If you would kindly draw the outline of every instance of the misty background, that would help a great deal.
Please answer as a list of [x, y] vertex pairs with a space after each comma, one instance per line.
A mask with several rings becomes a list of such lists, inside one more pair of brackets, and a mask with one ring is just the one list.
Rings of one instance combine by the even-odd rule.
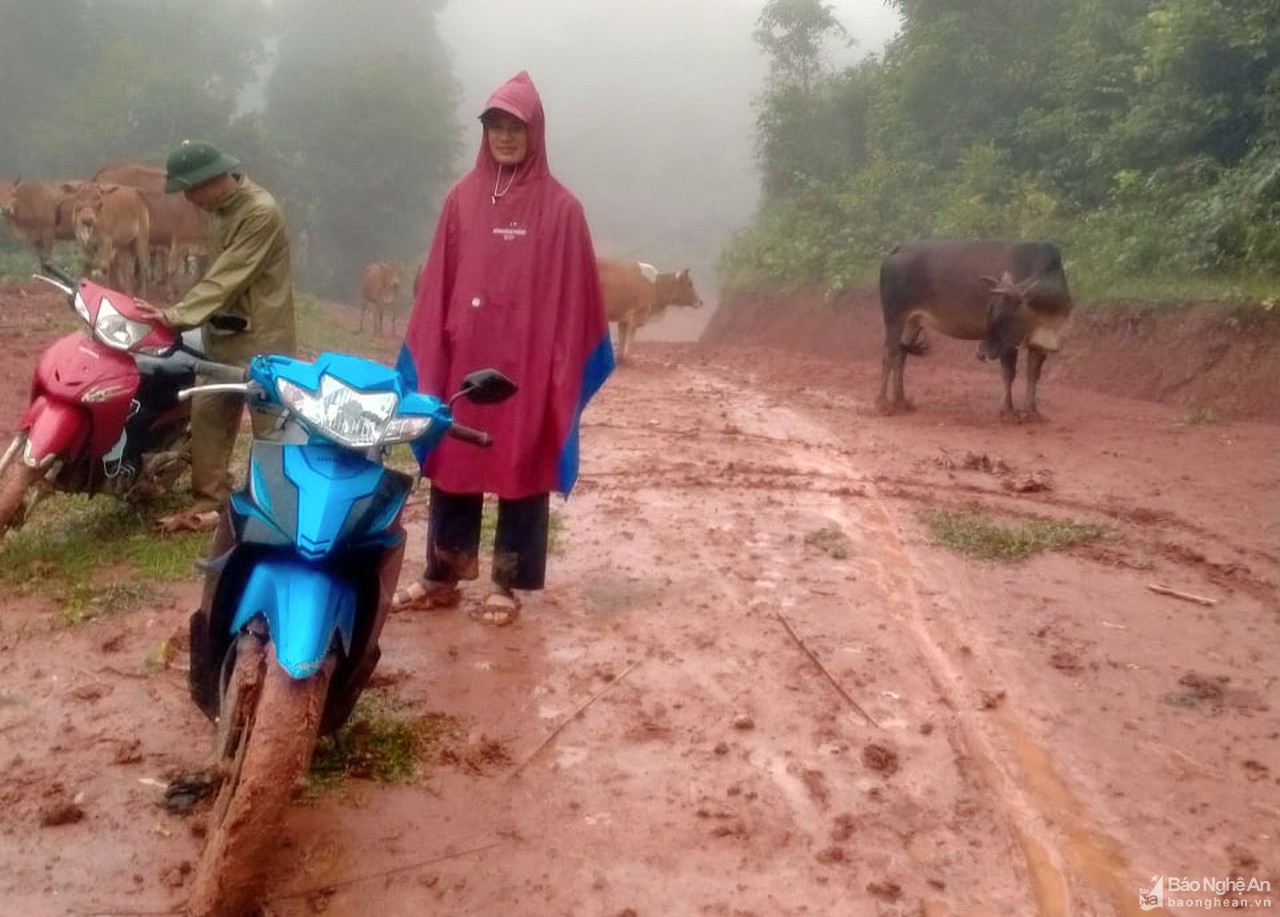
[[[475, 119], [491, 91], [521, 69], [530, 71], [545, 102], [551, 168], [582, 199], [601, 254], [691, 270], [703, 296], [808, 292], [834, 300], [872, 288], [883, 254], [903, 240], [926, 237], [1044, 238], [1060, 243], [1074, 289], [1091, 297], [1225, 297], [1274, 305], [1280, 250], [1280, 18], [1257, 0], [675, 0], [625, 4], [583, 0], [163, 0], [0, 0], [0, 179], [86, 179], [105, 163], [126, 159], [159, 163], [184, 138], [210, 139], [239, 157], [250, 175], [277, 195], [288, 218], [301, 290], [354, 305], [361, 266], [378, 258], [420, 263], [446, 191], [474, 160], [481, 133]], [[708, 319], [705, 310], [676, 310], [657, 331]], [[0, 270], [23, 246], [0, 233]]]
[[[481, 138], [475, 119], [491, 91], [520, 69], [527, 69], [541, 93], [547, 117], [548, 153], [552, 171], [583, 200], [599, 255], [652, 262], [662, 269], [690, 268], [706, 307], [700, 310], [669, 310], [663, 321], [644, 330], [641, 338], [693, 338], [708, 320], [716, 297], [714, 264], [732, 233], [750, 221], [761, 196], [755, 153], [755, 99], [763, 89], [769, 63], [751, 36], [764, 3], [753, 0], [651, 0], [642, 4], [600, 2], [596, 0], [453, 0], [439, 16], [441, 38], [451, 48], [463, 95], [458, 117], [468, 131], [463, 156], [469, 166]], [[834, 0], [828, 5], [857, 44], [832, 43], [828, 49], [832, 67], [843, 66], [882, 48], [898, 27], [898, 14], [879, 0]]]
[[[715, 303], [715, 261], [734, 231], [749, 222], [759, 200], [753, 101], [763, 89], [768, 63], [752, 36], [764, 0], [651, 0], [643, 5], [574, 0], [377, 0], [359, 4], [336, 0], [0, 0], [0, 124], [0, 180], [86, 178], [107, 162], [129, 159], [162, 163], [168, 150], [187, 137], [209, 139], [241, 158], [248, 173], [282, 200], [294, 240], [301, 288], [353, 303], [359, 269], [366, 261], [392, 257], [414, 266], [428, 247], [443, 193], [473, 162], [481, 135], [476, 117], [492, 90], [520, 70], [529, 70], [544, 100], [551, 169], [584, 203], [600, 255], [649, 261], [665, 269], [690, 267], [705, 302]], [[857, 43], [831, 42], [831, 63], [841, 66], [881, 47], [897, 27], [897, 14], [878, 0], [836, 0], [829, 6]], [[671, 316], [673, 322], [702, 326], [711, 308]]]

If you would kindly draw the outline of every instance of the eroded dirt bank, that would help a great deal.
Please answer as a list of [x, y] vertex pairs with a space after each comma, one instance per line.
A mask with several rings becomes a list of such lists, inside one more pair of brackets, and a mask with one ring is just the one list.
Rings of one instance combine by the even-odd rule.
[[[1280, 311], [1245, 310], [1210, 304], [1160, 308], [1128, 304], [1076, 311], [1062, 350], [1047, 361], [1044, 378], [1047, 393], [1057, 381], [1076, 387], [1178, 406], [1184, 410], [1230, 417], [1280, 421]], [[700, 339], [709, 344], [769, 345], [839, 360], [880, 360], [884, 338], [880, 307], [874, 294], [853, 296], [830, 302], [811, 294], [796, 294], [779, 299], [741, 299], [720, 305]], [[908, 358], [907, 379], [928, 364], [960, 369], [978, 368], [972, 342], [958, 342], [936, 333], [929, 338], [932, 351], [925, 359]], [[995, 391], [999, 386], [999, 367], [985, 368]]]

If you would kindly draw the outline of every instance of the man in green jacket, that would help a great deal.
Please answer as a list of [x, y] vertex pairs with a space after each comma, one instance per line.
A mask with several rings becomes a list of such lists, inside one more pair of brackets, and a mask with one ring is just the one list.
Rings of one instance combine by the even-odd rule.
[[[165, 192], [183, 191], [185, 198], [203, 211], [209, 268], [179, 303], [165, 309], [147, 304], [144, 309], [151, 317], [177, 329], [202, 327], [206, 356], [217, 362], [244, 364], [259, 353], [293, 353], [296, 345], [296, 322], [289, 247], [283, 214], [273, 196], [237, 171], [240, 162], [206, 142], [186, 141], [168, 156]], [[237, 394], [201, 394], [192, 398], [191, 436], [193, 505], [186, 511], [160, 520], [162, 529], [207, 529], [216, 525], [218, 512], [232, 491], [232, 478], [229, 467], [243, 409], [243, 398]], [[253, 417], [255, 432], [263, 433], [271, 418]], [[229, 324], [244, 324], [241, 330], [227, 330]], [[226, 318], [211, 324], [215, 316]]]

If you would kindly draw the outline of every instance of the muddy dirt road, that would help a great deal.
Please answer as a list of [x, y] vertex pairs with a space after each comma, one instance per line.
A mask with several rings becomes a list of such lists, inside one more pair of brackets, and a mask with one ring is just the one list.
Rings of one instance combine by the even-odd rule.
[[[395, 615], [385, 630], [380, 689], [417, 711], [447, 712], [463, 725], [456, 753], [416, 784], [395, 787], [356, 781], [293, 810], [280, 842], [268, 914], [495, 915], [1134, 915], [1154, 876], [1254, 878], [1280, 890], [1280, 687], [1280, 426], [1248, 423], [1185, 424], [1173, 409], [1044, 384], [1045, 425], [999, 424], [993, 373], [912, 369], [917, 413], [884, 419], [869, 409], [878, 366], [803, 358], [764, 349], [646, 343], [587, 412], [580, 489], [563, 505], [548, 590], [528, 601], [517, 625], [495, 631], [452, 611]], [[212, 730], [190, 703], [179, 667], [146, 674], [143, 657], [182, 626], [198, 592], [196, 579], [166, 588], [157, 607], [70, 628], [50, 625], [58, 611], [36, 596], [5, 596], [0, 655], [0, 912], [27, 915], [166, 913], [180, 904], [201, 821], [167, 814], [158, 804], [166, 774], [200, 765]], [[1014, 564], [968, 559], [931, 543], [922, 512], [961, 508], [1106, 525], [1102, 541]], [[423, 505], [414, 505], [406, 579], [421, 571]], [[1149, 590], [1153, 584], [1210, 599], [1206, 606]]]

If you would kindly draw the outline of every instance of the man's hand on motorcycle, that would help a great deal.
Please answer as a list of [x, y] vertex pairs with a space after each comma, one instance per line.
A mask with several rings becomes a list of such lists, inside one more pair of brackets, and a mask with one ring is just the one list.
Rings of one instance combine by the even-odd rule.
[[138, 309], [146, 318], [155, 323], [169, 327], [170, 323], [164, 313], [163, 309], [152, 304], [144, 300], [135, 298], [134, 302]]

